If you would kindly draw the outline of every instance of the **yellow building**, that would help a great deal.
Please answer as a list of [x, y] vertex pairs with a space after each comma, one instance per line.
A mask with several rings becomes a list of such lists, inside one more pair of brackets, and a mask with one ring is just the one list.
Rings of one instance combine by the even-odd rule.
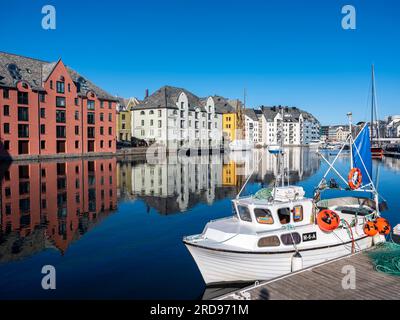
[[116, 128], [117, 128], [116, 133], [117, 137], [117, 141], [126, 141], [130, 142], [131, 140], [131, 113], [128, 107], [127, 106], [128, 101], [126, 99], [120, 98], [119, 97], [119, 102], [117, 103], [117, 107]]
[[236, 139], [237, 121], [237, 114], [235, 113], [225, 113], [227, 114], [223, 114], [223, 123], [222, 125], [224, 137], [228, 139], [229, 141], [233, 141]]
[[236, 186], [237, 184], [236, 165], [237, 164], [233, 161], [231, 161], [228, 163], [223, 165], [222, 172], [222, 184], [225, 186]]

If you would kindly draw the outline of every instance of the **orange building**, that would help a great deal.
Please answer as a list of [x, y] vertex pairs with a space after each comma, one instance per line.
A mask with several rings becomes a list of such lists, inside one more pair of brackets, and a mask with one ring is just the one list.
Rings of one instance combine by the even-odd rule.
[[0, 52], [0, 157], [23, 158], [50, 157], [55, 155], [72, 156], [83, 155], [91, 153], [100, 153], [107, 154], [116, 152], [116, 98], [107, 93], [65, 65], [61, 60], [52, 63], [11, 54]]

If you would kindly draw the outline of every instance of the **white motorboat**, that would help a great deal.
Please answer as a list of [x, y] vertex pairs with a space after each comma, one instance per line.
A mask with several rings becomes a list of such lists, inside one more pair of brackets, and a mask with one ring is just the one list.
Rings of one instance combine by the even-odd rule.
[[252, 150], [254, 146], [254, 145], [250, 143], [245, 140], [241, 139], [236, 139], [229, 144], [229, 149], [232, 151], [245, 151]]
[[[302, 187], [283, 185], [284, 178], [282, 175], [282, 186], [277, 185], [273, 188], [260, 190], [255, 195], [240, 197], [240, 191], [237, 198], [233, 200], [233, 216], [208, 222], [201, 234], [185, 237], [183, 241], [196, 263], [206, 284], [229, 282], [244, 282], [260, 280], [266, 280], [369, 248], [375, 244], [385, 241], [384, 235], [377, 233], [373, 236], [364, 230], [367, 222], [372, 221], [380, 215], [379, 196], [374, 186], [369, 172], [371, 160], [360, 157], [363, 153], [361, 147], [368, 148], [369, 130], [367, 124], [357, 138], [351, 143], [357, 146], [357, 154], [353, 153], [351, 157], [351, 171], [358, 170], [363, 173], [356, 176], [356, 181], [344, 179], [334, 167], [336, 159], [331, 163], [322, 155], [323, 159], [329, 163], [329, 168], [319, 184], [312, 198], [306, 198]], [[353, 195], [324, 200], [320, 200], [324, 191], [333, 188], [344, 192], [355, 185]], [[338, 183], [326, 182], [327, 175], [331, 170], [347, 184], [341, 188]], [[360, 164], [360, 159], [363, 166], [362, 171], [353, 166]], [[357, 178], [363, 179], [361, 184]]]
[[272, 154], [278, 154], [283, 152], [281, 151], [283, 151], [281, 146], [276, 144], [277, 145], [269, 145], [267, 148], [268, 152]]

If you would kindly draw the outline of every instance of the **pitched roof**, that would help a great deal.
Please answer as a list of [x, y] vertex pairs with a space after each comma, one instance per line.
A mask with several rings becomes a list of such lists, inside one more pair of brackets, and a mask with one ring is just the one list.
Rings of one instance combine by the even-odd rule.
[[275, 106], [271, 107], [261, 106], [260, 108], [262, 113], [267, 121], [273, 121], [277, 114], [279, 114], [283, 108], [284, 114], [284, 118], [286, 122], [298, 122], [301, 114], [303, 118], [304, 119], [312, 121], [318, 121], [313, 115], [307, 112], [296, 107], [279, 106]]
[[[43, 85], [59, 61], [55, 62], [49, 62], [22, 56], [3, 52], [0, 52], [0, 86], [9, 87], [13, 88], [21, 80], [28, 82], [33, 90], [42, 91], [44, 90]], [[66, 66], [67, 70], [75, 84], [78, 88], [79, 96], [86, 96], [88, 91], [92, 91], [101, 99], [116, 101], [116, 98], [97, 86], [87, 79], [86, 79], [74, 70]]]
[[244, 112], [244, 114], [254, 121], [258, 121], [258, 117], [254, 109], [245, 109]]
[[161, 108], [178, 109], [177, 103], [180, 93], [184, 92], [188, 98], [189, 110], [193, 111], [197, 108], [201, 108], [201, 111], [205, 111], [203, 104], [197, 96], [185, 89], [176, 87], [168, 86], [163, 86], [152, 94], [139, 103], [135, 108], [135, 110]]
[[228, 99], [221, 96], [214, 95], [212, 98], [213, 98], [216, 112], [221, 113], [228, 113], [235, 112], [235, 110], [231, 103], [230, 103]]

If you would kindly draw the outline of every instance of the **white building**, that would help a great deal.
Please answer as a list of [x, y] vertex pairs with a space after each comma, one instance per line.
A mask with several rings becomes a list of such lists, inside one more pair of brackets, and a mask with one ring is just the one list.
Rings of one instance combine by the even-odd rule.
[[255, 145], [253, 146], [262, 145], [262, 125], [261, 116], [262, 114], [260, 110], [249, 109], [245, 109], [244, 113], [245, 121], [245, 140], [249, 143]]
[[307, 145], [314, 140], [319, 140], [320, 136], [320, 125], [317, 119], [309, 113], [306, 112], [295, 107], [267, 107], [261, 106], [262, 115], [261, 119], [262, 133], [262, 144], [266, 146], [279, 143], [278, 130], [281, 127], [282, 117], [283, 112], [283, 131], [284, 145], [292, 145], [294, 146]]
[[389, 117], [388, 117], [386, 129], [386, 137], [389, 138], [400, 138], [400, 115], [394, 115]]
[[222, 140], [222, 114], [215, 106], [214, 97], [210, 97], [201, 99], [184, 89], [168, 86], [164, 86], [146, 98], [138, 105], [133, 108], [133, 118], [132, 135], [137, 138], [145, 140], [150, 144], [155, 143], [164, 146], [168, 149], [175, 150], [187, 147], [202, 149], [219, 148]]

